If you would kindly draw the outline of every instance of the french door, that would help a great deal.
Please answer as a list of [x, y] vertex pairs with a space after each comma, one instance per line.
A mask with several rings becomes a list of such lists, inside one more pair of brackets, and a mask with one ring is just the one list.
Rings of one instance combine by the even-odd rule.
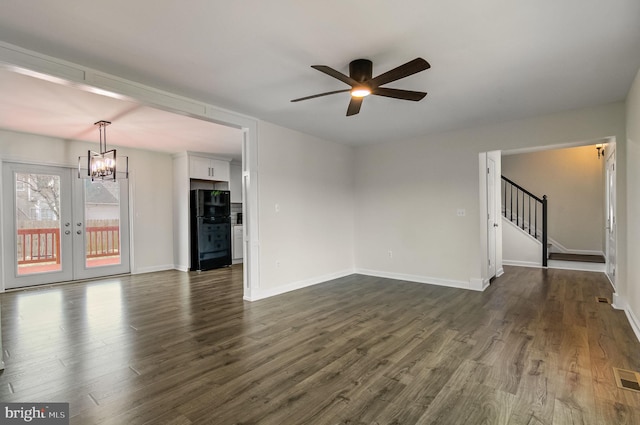
[[3, 224], [4, 280], [6, 289], [126, 273], [130, 272], [129, 251], [128, 195], [128, 180], [112, 181], [94, 181], [77, 178], [77, 171], [69, 168], [20, 164], [5, 162], [2, 168]]

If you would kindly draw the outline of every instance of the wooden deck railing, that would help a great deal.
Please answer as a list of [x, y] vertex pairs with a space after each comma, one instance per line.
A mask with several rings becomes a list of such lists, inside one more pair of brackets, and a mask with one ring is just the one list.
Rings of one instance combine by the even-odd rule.
[[[60, 228], [28, 228], [26, 229], [18, 229], [18, 251], [18, 264], [31, 264], [49, 262], [54, 262], [60, 264]], [[119, 230], [119, 226], [90, 226], [85, 229], [86, 235], [86, 244], [85, 248], [86, 258], [93, 258], [119, 255], [120, 239]]]
[[119, 235], [119, 226], [93, 226], [85, 228], [86, 236], [86, 257], [91, 258], [118, 255], [120, 242]]
[[55, 261], [56, 265], [60, 263], [60, 228], [36, 228], [34, 229], [18, 229], [18, 264], [30, 264]]

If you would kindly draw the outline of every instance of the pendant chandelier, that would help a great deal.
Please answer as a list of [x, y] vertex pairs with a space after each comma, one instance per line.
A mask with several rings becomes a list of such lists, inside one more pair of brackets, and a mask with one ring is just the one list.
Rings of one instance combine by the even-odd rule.
[[[99, 152], [88, 150], [86, 161], [87, 171], [86, 177], [93, 181], [98, 180], [116, 180], [117, 170], [117, 160], [116, 149], [107, 150], [107, 146], [106, 127], [112, 123], [108, 121], [103, 120], [93, 123], [99, 127]], [[121, 173], [124, 178], [128, 178], [128, 156], [121, 157], [124, 161], [125, 166], [124, 173]], [[79, 157], [78, 166], [78, 178], [82, 177], [81, 169], [84, 157]]]

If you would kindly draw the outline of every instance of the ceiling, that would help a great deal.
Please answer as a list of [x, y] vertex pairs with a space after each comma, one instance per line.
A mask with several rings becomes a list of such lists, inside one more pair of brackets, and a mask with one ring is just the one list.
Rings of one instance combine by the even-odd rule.
[[120, 146], [171, 153], [177, 153], [187, 151], [208, 152], [240, 162], [242, 158], [241, 152], [242, 134], [241, 130], [212, 123], [144, 106], [137, 103], [92, 93], [70, 86], [55, 83], [5, 70], [0, 69], [0, 128], [72, 140], [99, 142], [98, 128], [93, 123], [103, 119], [113, 123], [107, 127], [107, 140], [109, 147]]
[[[33, 0], [3, 0], [0, 18], [0, 40], [215, 105], [333, 141], [356, 145], [383, 142], [624, 100], [640, 64], [640, 2], [636, 0], [562, 0], [516, 1], [350, 0], [297, 1], [293, 0], [246, 0], [235, 2], [215, 0], [172, 1], [166, 0], [111, 0], [107, 7], [89, 2]], [[375, 96], [366, 97], [360, 115], [345, 117], [349, 96], [348, 92], [292, 104], [290, 99], [346, 88], [344, 84], [309, 67], [315, 64], [327, 65], [347, 74], [349, 61], [362, 57], [374, 62], [374, 76], [418, 57], [426, 58], [433, 68], [389, 85], [398, 88], [429, 92], [426, 98], [416, 103]], [[113, 110], [123, 128], [127, 117], [156, 113], [131, 104]], [[144, 131], [160, 136], [168, 130], [170, 120], [149, 118]], [[4, 93], [5, 81], [0, 101], [3, 114], [13, 107]], [[84, 122], [108, 118], [85, 111]], [[23, 111], [41, 106], [37, 102], [21, 105]], [[35, 130], [44, 121], [39, 119], [25, 125]], [[136, 143], [155, 143], [159, 138], [144, 140], [142, 136]], [[75, 96], [68, 94], [67, 103], [75, 103]], [[183, 141], [178, 137], [166, 145], [177, 144]], [[194, 128], [203, 124], [191, 119]], [[57, 119], [47, 124], [55, 128]]]

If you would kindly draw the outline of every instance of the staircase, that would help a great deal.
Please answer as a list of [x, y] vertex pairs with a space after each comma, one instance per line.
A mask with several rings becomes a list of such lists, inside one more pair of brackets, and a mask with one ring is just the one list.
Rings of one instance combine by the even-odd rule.
[[539, 197], [502, 175], [502, 216], [516, 226], [525, 235], [540, 242], [540, 249], [541, 263], [543, 267], [604, 272], [606, 268], [604, 256], [598, 255], [573, 254], [552, 239], [548, 237], [547, 226], [547, 195]]
[[543, 267], [547, 267], [548, 263], [547, 211], [547, 195], [540, 198], [504, 176], [502, 176], [502, 215], [531, 237], [539, 241], [542, 247], [541, 252], [541, 261]]

